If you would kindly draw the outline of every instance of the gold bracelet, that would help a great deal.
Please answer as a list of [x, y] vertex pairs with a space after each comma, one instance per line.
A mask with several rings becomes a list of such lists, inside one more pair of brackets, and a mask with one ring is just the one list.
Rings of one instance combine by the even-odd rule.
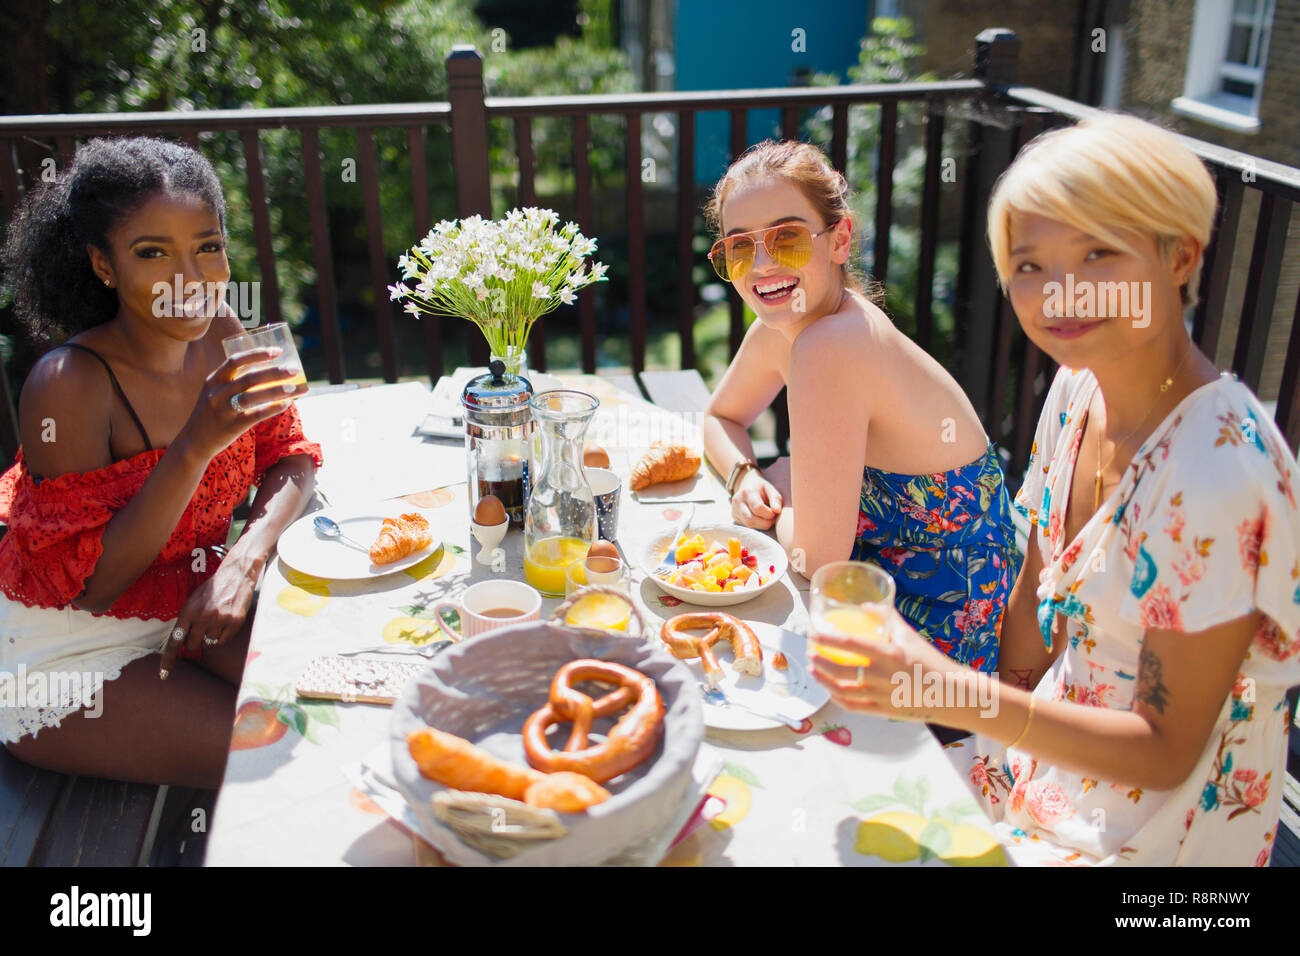
[[1020, 733], [1013, 742], [1007, 745], [1007, 749], [1015, 748], [1024, 738], [1028, 731], [1033, 718], [1036, 701], [1035, 697], [1031, 696], [1028, 714], [1025, 725]]

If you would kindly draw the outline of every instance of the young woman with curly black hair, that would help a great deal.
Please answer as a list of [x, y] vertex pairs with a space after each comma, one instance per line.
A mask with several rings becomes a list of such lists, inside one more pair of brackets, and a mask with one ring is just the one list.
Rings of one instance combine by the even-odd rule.
[[[29, 194], [10, 225], [3, 257], [18, 320], [33, 340], [54, 346], [35, 364], [22, 389], [19, 414], [22, 445], [16, 464], [0, 478], [0, 520], [9, 527], [0, 544], [0, 739], [13, 756], [51, 770], [141, 782], [216, 787], [223, 776], [258, 576], [280, 532], [301, 513], [312, 491], [321, 449], [304, 438], [293, 400], [306, 386], [249, 390], [285, 379], [283, 369], [254, 369], [275, 357], [267, 350], [225, 359], [221, 341], [244, 330], [223, 298], [230, 275], [226, 254], [226, 212], [219, 181], [207, 160], [190, 148], [158, 139], [93, 139], [78, 150], [71, 168]], [[233, 512], [254, 485], [259, 489], [243, 533], [225, 552]], [[178, 282], [186, 292], [184, 304], [159, 291]]]

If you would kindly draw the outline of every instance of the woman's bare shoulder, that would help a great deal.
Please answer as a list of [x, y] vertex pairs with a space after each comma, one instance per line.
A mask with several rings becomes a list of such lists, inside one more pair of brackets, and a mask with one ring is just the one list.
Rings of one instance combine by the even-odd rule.
[[20, 406], [30, 400], [41, 405], [50, 400], [58, 400], [60, 404], [67, 404], [69, 400], [77, 402], [90, 402], [108, 393], [111, 387], [105, 369], [99, 360], [82, 349], [66, 347], [69, 343], [94, 348], [79, 335], [74, 341], [52, 348], [38, 359], [25, 379], [20, 396]]
[[19, 428], [25, 456], [33, 472], [47, 476], [70, 471], [85, 471], [108, 464], [111, 459], [108, 442], [110, 413], [112, 406], [112, 388], [105, 369], [94, 357], [78, 349], [59, 347], [49, 351], [38, 360], [24, 382], [19, 399]]
[[819, 359], [839, 362], [866, 363], [875, 366], [886, 360], [895, 330], [887, 315], [870, 301], [855, 295], [848, 296], [839, 310], [820, 318], [801, 332], [796, 339], [793, 348], [796, 354], [814, 355]]
[[752, 351], [760, 351], [767, 352], [775, 350], [784, 350], [788, 348], [785, 337], [777, 330], [769, 326], [759, 319], [755, 319], [748, 327], [742, 340], [742, 347]]

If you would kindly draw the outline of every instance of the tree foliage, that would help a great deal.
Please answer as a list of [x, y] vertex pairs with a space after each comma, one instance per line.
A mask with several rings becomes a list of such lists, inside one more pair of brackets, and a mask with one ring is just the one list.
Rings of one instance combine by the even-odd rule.
[[[96, 2], [52, 1], [45, 10], [45, 40], [51, 110], [76, 113], [240, 109], [446, 101], [445, 58], [455, 44], [473, 44], [484, 55], [487, 95], [627, 91], [634, 85], [624, 55], [603, 45], [608, 24], [598, 24], [584, 11], [602, 4], [586, 0], [583, 14], [597, 39], [561, 36], [555, 46], [519, 50], [475, 17], [471, 0], [193, 0], [100, 0]], [[322, 128], [319, 139], [343, 329], [362, 338], [347, 350], [366, 352], [373, 301], [366, 258], [367, 238], [356, 129]], [[315, 277], [300, 135], [296, 130], [263, 130], [259, 136], [283, 314], [300, 323], [314, 302]], [[397, 256], [416, 240], [406, 130], [377, 127], [375, 135], [385, 254], [393, 281]], [[202, 133], [199, 144], [217, 168], [227, 195], [233, 278], [251, 281], [259, 277], [242, 147], [237, 132]], [[437, 124], [426, 128], [426, 170], [432, 219], [456, 218], [455, 189], [448, 130]], [[571, 138], [566, 120], [535, 122], [532, 136], [539, 170], [571, 170]], [[495, 206], [515, 205], [513, 130], [498, 122], [492, 128], [493, 169], [508, 171], [494, 180]], [[592, 123], [594, 176], [621, 166], [621, 135], [613, 135], [614, 118], [599, 118]], [[349, 374], [366, 374], [349, 356]], [[414, 355], [408, 372], [422, 370]], [[415, 320], [397, 318], [400, 326], [412, 326]]]
[[[911, 334], [916, 330], [915, 303], [920, 236], [919, 221], [925, 166], [925, 107], [918, 102], [904, 102], [899, 104], [895, 163], [892, 175], [892, 219], [885, 306], [900, 327]], [[873, 105], [850, 109], [846, 175], [853, 191], [851, 200], [861, 241], [862, 270], [869, 273], [876, 252], [873, 228], [878, 198], [877, 175], [881, 109]], [[926, 49], [915, 41], [913, 24], [908, 18], [874, 18], [869, 35], [861, 41], [858, 63], [847, 70], [847, 81], [857, 84], [924, 82], [938, 79], [934, 74], [915, 69]], [[955, 245], [946, 242], [938, 247], [935, 268], [936, 285], [933, 303], [936, 349], [945, 349], [953, 323], [952, 290], [958, 265]], [[813, 142], [830, 142], [830, 111], [824, 110], [808, 124]], [[953, 123], [945, 128], [944, 157], [956, 157], [962, 152]], [[812, 81], [819, 85], [837, 85], [841, 78], [821, 73]]]

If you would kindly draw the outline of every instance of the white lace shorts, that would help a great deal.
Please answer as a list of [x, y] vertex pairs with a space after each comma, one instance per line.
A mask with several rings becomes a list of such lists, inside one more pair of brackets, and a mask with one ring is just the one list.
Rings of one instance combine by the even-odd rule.
[[97, 716], [102, 706], [100, 691], [105, 681], [116, 679], [129, 662], [162, 649], [175, 622], [101, 617], [71, 607], [64, 609], [30, 608], [0, 594], [0, 742], [13, 743], [46, 727], [57, 727], [65, 717], [87, 708], [87, 716]]

